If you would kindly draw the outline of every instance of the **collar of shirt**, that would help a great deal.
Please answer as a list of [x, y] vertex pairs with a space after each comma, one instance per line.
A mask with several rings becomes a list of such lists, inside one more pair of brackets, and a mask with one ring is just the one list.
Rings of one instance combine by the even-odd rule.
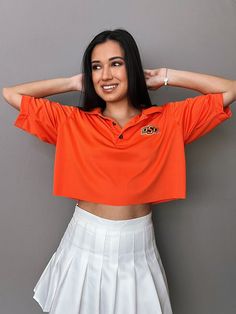
[[[150, 114], [158, 112], [162, 112], [163, 108], [164, 107], [160, 106], [154, 105], [155, 106], [150, 106], [152, 107], [142, 109], [141, 116], [146, 116]], [[93, 109], [90, 111], [85, 112], [88, 114], [97, 114], [104, 117], [106, 116], [103, 116], [101, 110], [102, 112], [102, 108], [101, 107], [97, 107]]]

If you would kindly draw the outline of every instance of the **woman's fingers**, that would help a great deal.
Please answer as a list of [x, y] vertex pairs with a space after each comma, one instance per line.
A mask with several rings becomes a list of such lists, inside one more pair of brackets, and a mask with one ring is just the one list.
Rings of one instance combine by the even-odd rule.
[[144, 72], [144, 74], [148, 75], [152, 75], [153, 71], [154, 70], [145, 69]]
[[145, 69], [144, 72], [145, 77], [148, 78], [153, 76], [158, 75], [158, 70], [154, 69], [153, 70], [151, 69]]

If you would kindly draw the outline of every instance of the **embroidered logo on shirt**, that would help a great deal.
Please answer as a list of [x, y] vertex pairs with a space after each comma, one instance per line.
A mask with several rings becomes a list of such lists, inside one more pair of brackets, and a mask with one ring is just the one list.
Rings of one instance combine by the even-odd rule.
[[153, 125], [146, 125], [148, 126], [143, 126], [145, 127], [141, 128], [141, 135], [152, 135], [160, 132], [159, 128], [158, 128]]

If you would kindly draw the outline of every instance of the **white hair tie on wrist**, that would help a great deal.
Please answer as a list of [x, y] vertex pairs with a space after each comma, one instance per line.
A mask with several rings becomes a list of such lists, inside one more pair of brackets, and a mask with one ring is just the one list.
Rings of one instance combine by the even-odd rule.
[[167, 72], [168, 70], [166, 67], [166, 74], [164, 80], [164, 84], [165, 86], [168, 85], [168, 80], [169, 80], [167, 76]]

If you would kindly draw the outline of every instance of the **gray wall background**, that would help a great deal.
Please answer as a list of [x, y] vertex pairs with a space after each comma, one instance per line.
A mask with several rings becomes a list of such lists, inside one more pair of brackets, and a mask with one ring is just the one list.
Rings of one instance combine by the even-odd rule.
[[[236, 23], [236, 0], [220, 0], [138, 1], [78, 1], [0, 0], [0, 34], [1, 38], [0, 61], [0, 87], [13, 85], [36, 80], [75, 75], [80, 72], [82, 54], [90, 41], [99, 31], [123, 27], [132, 33], [139, 46], [144, 68], [154, 68], [165, 67], [182, 70], [200, 72], [236, 80], [236, 67], [235, 63], [236, 47], [235, 35]], [[236, 195], [235, 191], [236, 175], [236, 110], [234, 102], [231, 106], [234, 116], [200, 139], [186, 146], [187, 170], [187, 199], [158, 204], [153, 207], [153, 217], [155, 224], [156, 240], [168, 278], [174, 314], [236, 314], [235, 284], [236, 280], [236, 255], [235, 251], [236, 221]], [[74, 211], [75, 200], [52, 196], [53, 167], [55, 147], [44, 142], [12, 126], [18, 112], [4, 101], [1, 96], [0, 117], [0, 198], [0, 312], [4, 314], [24, 314], [41, 313], [41, 309], [33, 298], [33, 288], [59, 242]], [[180, 88], [168, 87], [150, 93], [154, 103], [162, 104], [172, 100], [180, 100], [200, 93]], [[79, 93], [73, 92], [49, 97], [66, 104], [78, 104]]]

